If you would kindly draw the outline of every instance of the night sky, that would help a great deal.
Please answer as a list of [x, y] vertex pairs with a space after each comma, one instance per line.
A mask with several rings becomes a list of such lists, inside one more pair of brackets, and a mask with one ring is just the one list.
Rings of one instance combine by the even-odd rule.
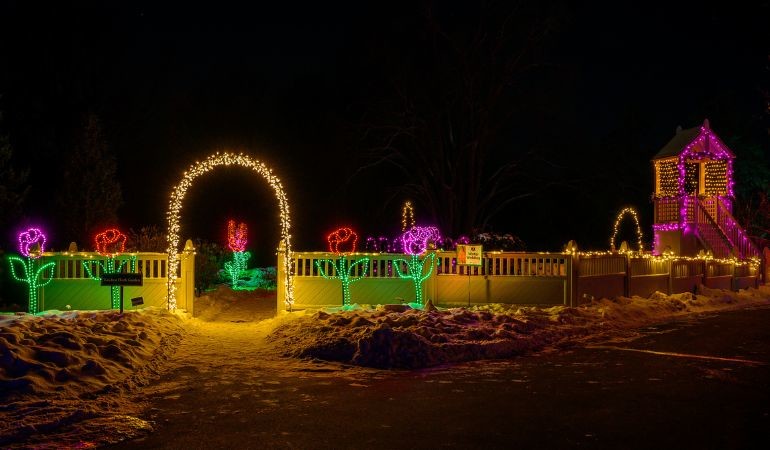
[[[242, 150], [267, 163], [282, 180], [292, 206], [295, 249], [323, 250], [326, 232], [341, 224], [352, 224], [364, 235], [394, 234], [399, 230], [402, 181], [382, 167], [351, 177], [365, 162], [367, 120], [393, 96], [399, 79], [421, 67], [408, 63], [431, 49], [424, 32], [428, 5], [448, 32], [460, 37], [476, 27], [477, 2], [360, 2], [235, 6], [220, 2], [158, 5], [153, 2], [66, 2], [62, 5], [2, 0], [0, 11], [0, 129], [10, 137], [16, 166], [30, 168], [31, 194], [25, 206], [26, 221], [46, 223], [55, 246], [68, 242], [47, 219], [62, 160], [87, 112], [98, 114], [117, 163], [125, 203], [119, 212], [121, 229], [153, 224], [164, 227], [169, 193], [189, 164], [217, 150]], [[543, 159], [535, 169], [544, 180], [563, 181], [511, 206], [490, 223], [495, 230], [519, 235], [531, 250], [556, 250], [573, 238], [584, 248], [606, 248], [615, 213], [628, 204], [639, 208], [646, 233], [650, 234], [652, 179], [650, 159], [672, 137], [677, 124], [689, 129], [709, 117], [713, 129], [729, 144], [734, 137], [767, 146], [767, 135], [761, 119], [765, 107], [760, 88], [767, 85], [770, 48], [770, 6], [763, 0], [748, 6], [726, 1], [708, 7], [705, 2], [638, 2], [629, 7], [591, 2], [557, 2], [535, 8], [554, 28], [537, 52], [538, 72], [518, 83], [522, 94], [492, 150], [497, 159], [509, 152], [531, 152]], [[267, 264], [278, 237], [276, 201], [267, 185], [244, 169], [219, 170], [202, 179], [188, 192], [181, 235], [223, 241], [227, 217], [239, 218], [250, 225], [250, 241], [260, 263]], [[424, 205], [416, 204], [417, 222], [427, 222]], [[510, 11], [514, 2], [498, 2], [489, 7]], [[739, 159], [742, 148], [732, 146]]]

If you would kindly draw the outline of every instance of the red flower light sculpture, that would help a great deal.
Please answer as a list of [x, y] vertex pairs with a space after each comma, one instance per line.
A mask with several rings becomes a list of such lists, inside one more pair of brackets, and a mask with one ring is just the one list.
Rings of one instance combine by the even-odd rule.
[[241, 222], [237, 227], [234, 220], [228, 220], [228, 246], [232, 252], [244, 252], [247, 244], [247, 227], [245, 223]]
[[350, 227], [342, 227], [329, 234], [327, 238], [329, 246], [329, 251], [338, 255], [346, 255], [351, 253], [355, 253], [357, 244], [358, 236]]
[[119, 253], [123, 253], [125, 249], [126, 236], [117, 229], [113, 228], [96, 235], [95, 240], [96, 251], [103, 256], [110, 257], [114, 257]]
[[[101, 274], [107, 274], [120, 273], [127, 261], [116, 261], [116, 256], [125, 251], [126, 235], [115, 228], [111, 228], [95, 235], [94, 242], [95, 242], [96, 252], [107, 259], [104, 261], [82, 261], [84, 269], [90, 278], [97, 281], [101, 281]], [[120, 307], [120, 290], [118, 286], [110, 286], [112, 308], [116, 309]], [[136, 254], [130, 257], [130, 272], [134, 273], [136, 270]], [[98, 274], [95, 269], [98, 267], [100, 270]]]

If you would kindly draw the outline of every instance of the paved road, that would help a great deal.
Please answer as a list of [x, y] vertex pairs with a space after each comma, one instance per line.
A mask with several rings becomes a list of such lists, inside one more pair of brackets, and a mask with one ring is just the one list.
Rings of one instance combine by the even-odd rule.
[[[181, 366], [160, 380], [173, 390], [148, 394], [153, 405], [145, 418], [154, 422], [157, 430], [145, 438], [116, 445], [115, 449], [154, 448], [182, 449], [215, 448], [370, 448], [374, 449], [413, 448], [670, 448], [725, 449], [770, 448], [770, 308], [732, 312], [645, 329], [639, 338], [629, 342], [519, 358], [509, 361], [490, 361], [421, 371], [393, 372], [348, 368], [330, 372], [330, 366], [286, 363], [284, 370], [275, 360], [264, 369], [228, 378], [226, 382], [211, 383], [218, 378], [216, 368]], [[179, 379], [187, 380], [180, 389]]]

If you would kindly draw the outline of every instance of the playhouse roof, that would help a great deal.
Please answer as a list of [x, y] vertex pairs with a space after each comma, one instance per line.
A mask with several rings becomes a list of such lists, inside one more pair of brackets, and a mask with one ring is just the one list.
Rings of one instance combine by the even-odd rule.
[[681, 151], [699, 135], [701, 127], [697, 126], [686, 130], [677, 129], [676, 133], [672, 139], [653, 157], [654, 160], [678, 156]]
[[697, 139], [698, 139], [702, 132], [707, 132], [710, 141], [726, 152], [727, 157], [734, 158], [734, 154], [725, 146], [714, 132], [710, 128], [708, 119], [706, 119], [702, 125], [684, 130], [678, 128], [675, 136], [652, 158], [655, 160], [678, 156], [682, 151]]

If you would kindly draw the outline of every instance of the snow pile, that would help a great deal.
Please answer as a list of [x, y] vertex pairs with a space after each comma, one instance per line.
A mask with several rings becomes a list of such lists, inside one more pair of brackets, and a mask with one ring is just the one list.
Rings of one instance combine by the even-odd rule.
[[770, 304], [770, 287], [737, 292], [701, 288], [698, 295], [687, 293], [668, 296], [659, 292], [646, 299], [638, 297], [611, 300], [603, 299], [578, 308], [559, 306], [547, 308], [494, 305], [470, 308], [416, 310], [393, 305], [379, 306], [374, 309], [356, 309], [348, 311], [320, 311], [313, 313], [291, 313], [290, 318], [279, 321], [267, 339], [284, 355], [299, 358], [312, 358], [378, 368], [415, 368], [482, 359], [506, 358], [552, 346], [571, 346], [584, 339], [661, 322], [686, 314]]
[[168, 356], [173, 344], [181, 339], [182, 329], [180, 317], [159, 308], [127, 312], [122, 315], [115, 311], [92, 311], [50, 312], [43, 315], [0, 315], [0, 403], [21, 399], [27, 395], [65, 397], [94, 395], [118, 388], [121, 383], [129, 387], [142, 381], [142, 372], [144, 367]]
[[276, 313], [276, 295], [275, 291], [261, 289], [245, 290], [234, 290], [227, 286], [221, 285], [215, 289], [205, 292], [202, 296], [194, 298], [194, 317], [206, 322], [228, 321], [233, 322], [251, 322], [274, 317]]
[[[48, 312], [41, 315], [0, 315], [0, 446], [13, 445], [24, 447], [31, 442], [45, 441], [47, 432], [61, 429], [68, 430], [70, 441], [59, 441], [62, 446], [94, 447], [96, 441], [104, 443], [116, 442], [151, 430], [149, 423], [127, 415], [140, 408], [127, 394], [137, 387], [147, 384], [174, 350], [183, 335], [182, 317], [162, 309], [149, 308], [144, 310], [127, 312], [122, 315], [115, 311], [98, 311]], [[83, 436], [98, 436], [94, 442], [82, 442]]]

